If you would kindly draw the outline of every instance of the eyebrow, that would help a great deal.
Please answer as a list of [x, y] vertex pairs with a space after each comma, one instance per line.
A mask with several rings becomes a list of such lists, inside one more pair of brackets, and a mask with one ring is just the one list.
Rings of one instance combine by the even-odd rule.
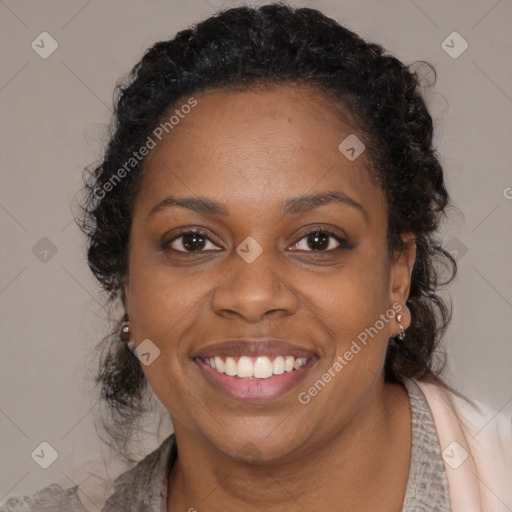
[[[360, 211], [366, 220], [366, 212], [361, 205], [345, 193], [338, 191], [326, 191], [292, 198], [285, 201], [282, 206], [284, 213], [289, 214], [299, 214], [319, 207], [334, 202], [349, 206]], [[152, 216], [158, 212], [173, 206], [185, 208], [202, 214], [224, 216], [230, 215], [228, 209], [221, 203], [205, 197], [182, 197], [168, 196], [152, 208], [147, 217], [148, 220]]]

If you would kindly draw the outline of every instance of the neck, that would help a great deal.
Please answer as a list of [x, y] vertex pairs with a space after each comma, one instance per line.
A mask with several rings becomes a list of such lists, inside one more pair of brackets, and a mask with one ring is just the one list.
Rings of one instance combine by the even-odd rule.
[[327, 509], [369, 511], [401, 510], [409, 471], [411, 439], [411, 420], [409, 400], [406, 389], [397, 384], [382, 383], [373, 395], [371, 401], [342, 429], [299, 451], [285, 460], [254, 464], [233, 460], [191, 434], [179, 424], [175, 424], [176, 441], [179, 448], [177, 460], [169, 476], [168, 510], [200, 510], [219, 511], [241, 509], [249, 511], [268, 510], [272, 512]]

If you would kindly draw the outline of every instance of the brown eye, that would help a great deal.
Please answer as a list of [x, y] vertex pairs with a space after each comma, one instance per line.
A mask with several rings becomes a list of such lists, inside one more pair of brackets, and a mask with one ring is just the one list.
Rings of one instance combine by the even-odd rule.
[[203, 233], [194, 231], [187, 231], [174, 238], [170, 241], [164, 244], [164, 248], [170, 247], [179, 252], [201, 252], [204, 250], [215, 250], [219, 248]]
[[292, 246], [293, 248], [300, 251], [313, 252], [326, 252], [334, 250], [342, 246], [345, 247], [349, 247], [345, 240], [334, 233], [324, 229], [317, 229], [307, 234]]

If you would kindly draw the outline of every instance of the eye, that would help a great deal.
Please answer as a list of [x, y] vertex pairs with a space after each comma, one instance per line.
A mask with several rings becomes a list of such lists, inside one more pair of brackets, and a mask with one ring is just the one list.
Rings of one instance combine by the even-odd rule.
[[[318, 228], [307, 233], [297, 242], [293, 244], [290, 248], [300, 251], [317, 253], [333, 251], [341, 247], [348, 249], [353, 248], [345, 239], [329, 229], [322, 228]], [[177, 252], [186, 253], [196, 253], [221, 250], [210, 238], [207, 233], [201, 230], [195, 229], [181, 232], [170, 240], [164, 243], [162, 247], [165, 250], [171, 249]]]
[[189, 230], [179, 234], [167, 242], [163, 244], [163, 250], [168, 249], [169, 247], [176, 251], [184, 253], [201, 252], [209, 250], [220, 250], [203, 231], [197, 230]]
[[346, 240], [330, 230], [322, 228], [311, 231], [304, 236], [297, 242], [290, 247], [300, 251], [313, 252], [325, 252], [332, 251], [341, 247], [351, 248]]

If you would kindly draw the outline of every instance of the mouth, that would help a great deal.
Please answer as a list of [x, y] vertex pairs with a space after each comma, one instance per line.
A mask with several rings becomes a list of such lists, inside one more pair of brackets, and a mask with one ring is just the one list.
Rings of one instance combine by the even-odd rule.
[[304, 357], [299, 358], [289, 355], [287, 356], [278, 356], [271, 358], [266, 356], [250, 357], [246, 356], [224, 357], [217, 356], [206, 358], [202, 358], [203, 363], [208, 365], [217, 372], [232, 377], [248, 379], [267, 379], [275, 375], [280, 375], [297, 370], [306, 365], [308, 358]]
[[278, 341], [233, 341], [210, 346], [196, 353], [193, 358], [206, 380], [217, 390], [234, 399], [255, 402], [262, 402], [278, 399], [298, 385], [318, 359], [318, 356], [309, 350]]

